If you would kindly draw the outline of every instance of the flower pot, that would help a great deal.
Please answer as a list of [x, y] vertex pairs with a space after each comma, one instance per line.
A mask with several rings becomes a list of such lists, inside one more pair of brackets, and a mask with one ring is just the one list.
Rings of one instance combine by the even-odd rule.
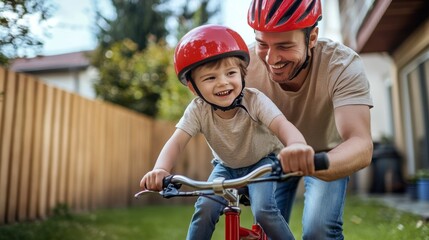
[[417, 182], [417, 196], [419, 200], [425, 201], [429, 201], [429, 177], [428, 179], [424, 178], [426, 179], [419, 179]]

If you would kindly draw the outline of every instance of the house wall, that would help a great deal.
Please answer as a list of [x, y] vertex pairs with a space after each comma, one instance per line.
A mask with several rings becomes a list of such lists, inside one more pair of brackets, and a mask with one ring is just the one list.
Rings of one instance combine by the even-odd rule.
[[[405, 73], [416, 64], [422, 61], [422, 56], [429, 54], [429, 19], [423, 25], [407, 38], [407, 39], [394, 53], [392, 57], [398, 69], [394, 84], [396, 87], [393, 95], [394, 103], [395, 129], [399, 129], [395, 133], [396, 144], [401, 150], [406, 161], [406, 165], [404, 167], [404, 172], [408, 175], [414, 174], [419, 166], [415, 163], [418, 153], [414, 152], [415, 144], [412, 140], [412, 135], [411, 131], [412, 127], [412, 116], [410, 116], [408, 111], [410, 107], [409, 101], [413, 94], [407, 93], [404, 88], [405, 86]], [[428, 109], [423, 109], [423, 111], [428, 111]]]
[[47, 84], [61, 89], [69, 92], [73, 92], [87, 98], [91, 99], [95, 99], [96, 96], [93, 87], [95, 81], [98, 74], [96, 68], [90, 67], [83, 70], [75, 70], [56, 72], [52, 72], [32, 74], [32, 75], [36, 76], [41, 80]]

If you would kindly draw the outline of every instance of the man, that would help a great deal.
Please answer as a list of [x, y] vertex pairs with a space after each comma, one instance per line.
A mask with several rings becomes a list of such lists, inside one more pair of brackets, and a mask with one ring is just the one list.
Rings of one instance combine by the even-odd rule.
[[[368, 81], [365, 75], [362, 62], [355, 52], [343, 45], [326, 39], [318, 39], [318, 30], [317, 23], [322, 17], [320, 0], [311, 0], [295, 1], [291, 0], [277, 1], [253, 0], [248, 11], [248, 23], [255, 31], [256, 45], [250, 49], [251, 57], [246, 83], [248, 87], [254, 87], [265, 93], [303, 134], [307, 142], [316, 152], [327, 151], [330, 163], [328, 170], [315, 173], [313, 163], [310, 159], [300, 161], [287, 159], [280, 151], [280, 157], [284, 171], [302, 171], [304, 175], [305, 194], [303, 220], [303, 239], [343, 239], [342, 226], [342, 219], [348, 176], [370, 164], [373, 147], [370, 130], [370, 109], [372, 105]], [[298, 181], [296, 180], [282, 184], [282, 188], [277, 190], [277, 201], [285, 219], [289, 219]]]

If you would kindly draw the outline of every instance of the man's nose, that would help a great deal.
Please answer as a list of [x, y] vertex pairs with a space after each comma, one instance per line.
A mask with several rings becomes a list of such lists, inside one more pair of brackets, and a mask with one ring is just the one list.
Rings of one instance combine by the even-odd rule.
[[275, 50], [270, 48], [270, 50], [269, 48], [265, 57], [266, 62], [271, 65], [273, 65], [277, 63], [280, 59], [279, 55], [278, 54]]

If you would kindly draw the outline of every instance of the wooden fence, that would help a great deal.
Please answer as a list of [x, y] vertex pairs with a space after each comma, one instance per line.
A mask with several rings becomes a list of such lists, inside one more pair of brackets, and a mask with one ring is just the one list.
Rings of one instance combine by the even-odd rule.
[[[132, 195], [139, 190], [139, 182], [144, 173], [151, 169], [160, 150], [166, 140], [174, 130], [174, 123], [157, 121], [132, 111], [105, 102], [89, 100], [79, 96], [47, 85], [31, 76], [17, 73], [0, 68], [0, 225], [27, 220], [42, 219], [52, 214], [53, 209], [60, 204], [65, 204], [73, 211], [85, 211], [103, 208], [120, 207], [151, 203], [152, 198], [137, 200]], [[190, 142], [174, 171], [198, 179], [205, 179], [210, 171], [211, 154], [203, 137], [198, 136]]]

